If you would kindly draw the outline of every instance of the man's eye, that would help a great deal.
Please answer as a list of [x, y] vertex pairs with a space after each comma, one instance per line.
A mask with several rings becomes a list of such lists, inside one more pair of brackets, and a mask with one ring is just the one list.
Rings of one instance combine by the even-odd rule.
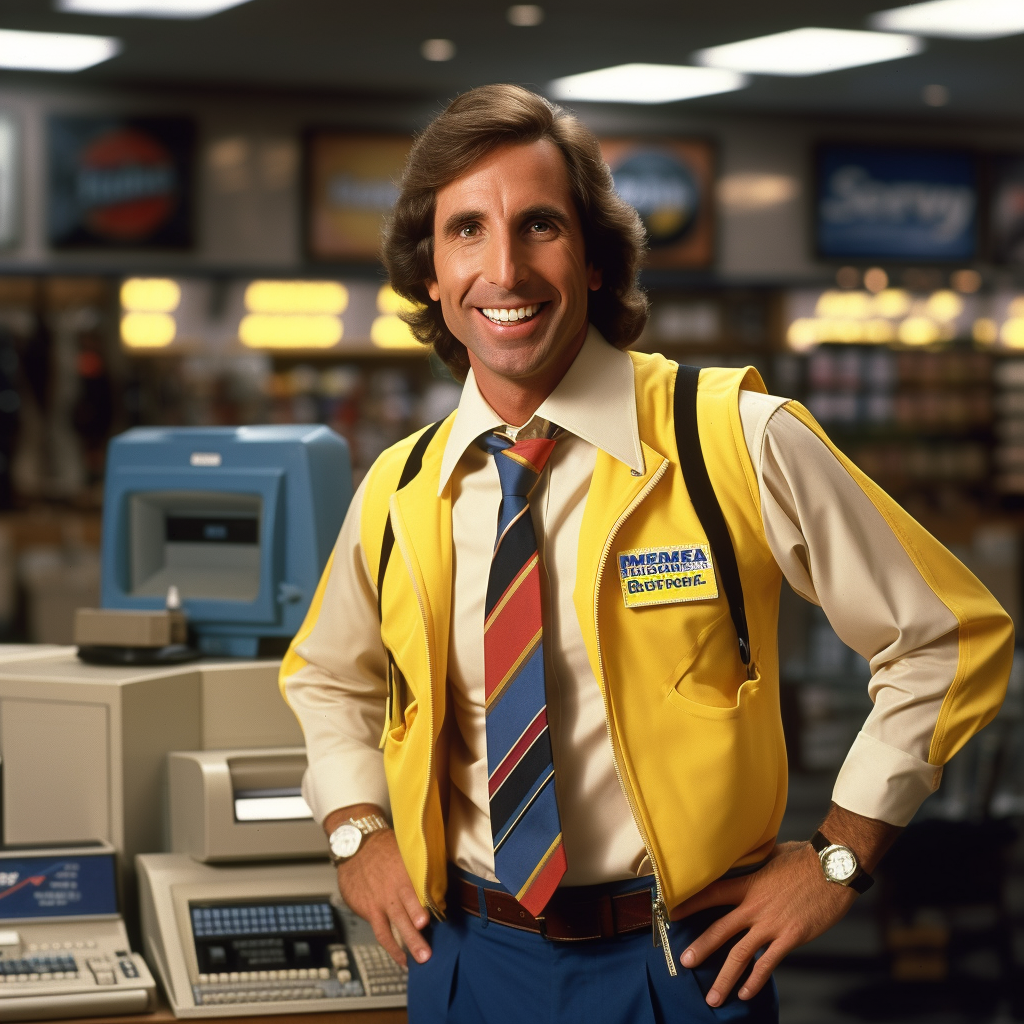
[[478, 229], [477, 225], [471, 224], [462, 227], [459, 231], [459, 237], [467, 238], [472, 237], [478, 233]]
[[552, 228], [548, 221], [535, 221], [530, 226], [530, 231], [534, 233], [541, 233], [549, 231]]

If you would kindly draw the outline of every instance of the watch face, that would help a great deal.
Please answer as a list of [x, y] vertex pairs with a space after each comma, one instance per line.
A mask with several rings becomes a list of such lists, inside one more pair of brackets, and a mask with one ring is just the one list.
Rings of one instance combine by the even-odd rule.
[[362, 832], [353, 824], [344, 824], [333, 833], [330, 840], [331, 849], [336, 858], [347, 858], [353, 856], [358, 850], [362, 837]]
[[856, 872], [858, 865], [852, 852], [844, 847], [836, 846], [825, 852], [823, 860], [823, 866], [828, 877], [835, 881], [844, 882], [850, 879]]

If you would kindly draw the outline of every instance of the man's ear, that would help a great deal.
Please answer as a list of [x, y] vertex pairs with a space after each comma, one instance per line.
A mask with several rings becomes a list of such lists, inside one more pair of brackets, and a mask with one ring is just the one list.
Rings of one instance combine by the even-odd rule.
[[437, 280], [428, 278], [424, 281], [428, 294], [432, 301], [440, 301], [440, 291]]
[[596, 268], [591, 264], [587, 264], [587, 282], [588, 290], [595, 291], [599, 290], [603, 283], [603, 272], [600, 268]]

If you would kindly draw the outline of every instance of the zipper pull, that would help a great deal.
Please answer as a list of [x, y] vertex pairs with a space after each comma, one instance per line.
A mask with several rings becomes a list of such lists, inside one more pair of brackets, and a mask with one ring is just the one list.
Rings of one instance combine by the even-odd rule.
[[669, 974], [673, 977], [677, 976], [677, 970], [669, 941], [668, 930], [668, 920], [667, 909], [663, 901], [658, 896], [656, 888], [652, 888], [651, 892], [652, 902], [652, 934], [654, 947], [663, 949]]

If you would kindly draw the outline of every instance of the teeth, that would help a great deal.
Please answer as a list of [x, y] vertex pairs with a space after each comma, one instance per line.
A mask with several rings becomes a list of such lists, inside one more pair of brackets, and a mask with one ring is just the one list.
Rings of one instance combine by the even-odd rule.
[[483, 308], [482, 312], [493, 322], [497, 323], [512, 322], [528, 319], [537, 313], [540, 308], [540, 303], [514, 309], [502, 308]]

